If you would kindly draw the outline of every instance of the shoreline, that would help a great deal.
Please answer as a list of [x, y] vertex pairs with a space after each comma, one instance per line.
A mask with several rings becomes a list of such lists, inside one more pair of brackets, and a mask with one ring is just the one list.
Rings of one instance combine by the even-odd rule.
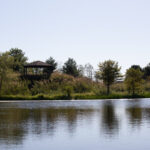
[[7, 103], [11, 102], [15, 103], [20, 102], [28, 103], [29, 102], [61, 102], [59, 101], [64, 102], [82, 102], [86, 101], [84, 102], [98, 101], [126, 101], [139, 100], [150, 99], [150, 98], [144, 98], [138, 99], [140, 98], [136, 98], [132, 99], [98, 99], [88, 100], [90, 99], [84, 100], [37, 100], [39, 101], [35, 100], [0, 100], [0, 103]]
[[146, 98], [150, 98], [150, 94], [133, 95], [122, 94], [118, 94], [102, 95], [86, 94], [75, 94], [70, 96], [62, 95], [52, 95], [54, 96], [48, 95], [44, 95], [40, 94], [40, 95], [31, 96], [29, 95], [25, 96], [21, 95], [4, 95], [0, 96], [0, 101], [29, 101], [34, 100], [32, 101], [44, 100], [48, 101], [55, 100], [59, 101], [62, 100], [84, 100], [82, 101], [87, 100], [110, 100], [119, 99], [117, 100], [122, 99], [131, 99], [135, 98], [133, 99]]

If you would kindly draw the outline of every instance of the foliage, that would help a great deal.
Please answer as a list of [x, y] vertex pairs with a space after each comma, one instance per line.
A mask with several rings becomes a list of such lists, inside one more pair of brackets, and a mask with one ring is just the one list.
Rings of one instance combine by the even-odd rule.
[[150, 63], [143, 69], [144, 73], [144, 79], [148, 79], [146, 78], [150, 77]]
[[93, 86], [93, 82], [89, 79], [85, 77], [79, 77], [81, 78], [76, 78], [73, 85], [74, 89], [75, 92], [78, 93], [83, 93], [90, 92], [91, 91], [93, 87], [91, 86]]
[[50, 79], [52, 83], [53, 82], [58, 83], [60, 85], [70, 82], [73, 82], [74, 81], [74, 77], [70, 75], [65, 74], [57, 72], [54, 72], [51, 77]]
[[34, 82], [34, 85], [32, 89], [31, 88], [31, 93], [32, 95], [43, 94], [54, 94], [63, 93], [64, 88], [63, 90], [63, 88], [68, 85], [69, 85], [73, 86], [71, 85], [73, 82], [74, 78], [71, 76], [66, 74], [58, 73], [60, 72], [56, 72], [52, 73], [52, 74], [50, 78], [50, 81], [46, 81], [46, 80]]
[[135, 95], [135, 93], [140, 91], [141, 89], [141, 85], [142, 87], [143, 79], [142, 80], [143, 73], [139, 70], [141, 69], [137, 69], [131, 68], [127, 70], [125, 80], [126, 87], [129, 93], [132, 93], [132, 95]]
[[50, 80], [51, 80], [50, 87], [52, 91], [57, 91], [55, 90], [59, 91], [63, 91], [63, 87], [69, 85], [71, 85], [71, 87], [74, 82], [74, 77], [70, 75], [65, 74], [57, 72], [54, 72], [51, 77]]
[[1, 92], [1, 91], [3, 84], [7, 82], [8, 78], [8, 74], [11, 72], [11, 68], [10, 70], [13, 61], [13, 57], [9, 56], [7, 51], [6, 53], [4, 53], [0, 54], [0, 94]]
[[21, 80], [20, 78], [20, 74], [12, 71], [12, 70], [9, 69], [7, 72], [7, 78], [8, 79], [4, 80], [3, 85], [1, 89], [1, 94], [13, 95], [22, 94], [22, 95], [27, 94], [27, 95], [31, 93], [30, 92], [28, 86], [29, 82], [27, 81]]
[[25, 57], [25, 53], [20, 49], [16, 48], [12, 48], [11, 50], [10, 48], [9, 55], [12, 56], [14, 59], [13, 66], [13, 70], [19, 72], [21, 72], [23, 70], [23, 66], [27, 61], [27, 57]]
[[75, 60], [71, 58], [69, 58], [64, 64], [63, 69], [63, 73], [65, 73], [71, 75], [75, 77], [79, 76], [80, 72], [78, 69], [77, 65]]
[[56, 70], [58, 64], [57, 63], [53, 57], [50, 57], [50, 58], [46, 60], [46, 63], [51, 65], [53, 67], [53, 71]]
[[121, 92], [125, 92], [126, 91], [124, 83], [120, 82], [122, 83], [116, 83], [111, 86], [112, 93], [113, 92], [119, 92], [117, 93]]
[[111, 85], [121, 76], [120, 73], [121, 67], [119, 67], [117, 62], [110, 60], [106, 61], [105, 61], [99, 64], [99, 69], [96, 74], [97, 74], [97, 77], [101, 80], [102, 80], [105, 85], [106, 85], [107, 89], [107, 94], [111, 93], [110, 92], [110, 85]]
[[63, 90], [65, 94], [68, 99], [71, 99], [73, 92], [73, 87], [68, 85], [69, 86], [64, 86]]
[[106, 95], [106, 90], [104, 84], [96, 82], [94, 85], [93, 89], [93, 93], [96, 95]]
[[132, 65], [131, 68], [135, 69], [139, 69], [142, 73], [143, 69], [140, 67], [142, 66], [136, 65]]
[[46, 85], [44, 81], [42, 82], [37, 82], [39, 81], [35, 82], [34, 83], [34, 84], [32, 88], [31, 89], [31, 93], [32, 95], [43, 94], [49, 93], [48, 89], [49, 91], [47, 84]]
[[55, 86], [55, 90], [58, 90], [59, 89], [63, 91], [64, 87], [67, 86], [72, 86], [74, 92], [78, 93], [82, 93], [89, 92], [91, 89], [92, 91], [92, 86], [93, 82], [90, 79], [83, 77], [74, 78], [74, 77], [70, 75], [64, 74], [58, 72], [54, 72], [51, 77], [51, 83], [49, 84], [53, 85], [51, 87], [52, 90]]
[[[77, 66], [77, 63], [73, 59], [69, 58], [66, 62], [63, 67], [63, 72], [54, 71], [50, 77], [49, 80], [31, 81], [21, 79], [21, 71], [27, 59], [24, 55], [23, 51], [19, 49], [12, 49], [8, 52], [0, 54], [0, 99], [50, 99], [48, 100], [57, 99], [96, 99], [119, 98], [129, 98], [150, 97], [150, 64], [143, 69], [138, 65], [132, 65], [127, 71], [125, 77], [125, 82], [117, 80], [121, 77], [120, 72], [120, 68], [117, 62], [110, 60], [103, 62], [99, 64], [99, 70], [95, 74], [95, 80], [92, 78], [94, 74], [93, 67], [89, 63], [84, 66], [83, 65]], [[50, 64], [56, 69], [57, 67], [57, 63], [51, 56], [46, 62]], [[107, 90], [107, 93], [110, 95], [105, 95]], [[111, 94], [108, 93], [111, 89]], [[29, 69], [28, 71], [33, 71]], [[106, 90], [105, 86], [108, 88]]]

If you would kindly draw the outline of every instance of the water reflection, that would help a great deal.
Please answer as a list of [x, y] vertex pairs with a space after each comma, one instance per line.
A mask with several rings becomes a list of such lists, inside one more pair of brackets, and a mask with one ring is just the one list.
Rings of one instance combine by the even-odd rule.
[[27, 111], [25, 109], [23, 114], [22, 111], [23, 110], [17, 109], [10, 109], [6, 110], [4, 109], [0, 109], [0, 140], [8, 142], [8, 144], [20, 144], [18, 143], [22, 142], [23, 138], [27, 131], [26, 128], [26, 120], [28, 117], [29, 116]]
[[101, 124], [102, 130], [104, 133], [105, 134], [111, 136], [115, 136], [113, 135], [117, 134], [119, 127], [119, 122], [115, 112], [115, 108], [112, 102], [107, 102], [103, 104], [102, 109], [102, 120], [101, 118], [102, 122], [102, 126]]
[[[150, 101], [143, 100], [139, 101], [120, 101], [116, 102], [112, 101], [100, 101], [96, 102], [92, 101], [87, 103], [86, 101], [80, 105], [80, 103], [75, 102], [68, 105], [61, 103], [60, 106], [51, 105], [46, 107], [39, 107], [43, 104], [38, 102], [38, 107], [33, 107], [28, 107], [27, 103], [19, 105], [18, 103], [14, 104], [5, 103], [0, 105], [0, 145], [24, 145], [24, 141], [35, 135], [40, 140], [44, 137], [56, 138], [60, 135], [67, 139], [68, 136], [73, 139], [82, 137], [87, 140], [91, 138], [91, 133], [95, 137], [104, 139], [106, 138], [113, 139], [116, 135], [120, 136], [128, 131], [124, 125], [126, 125], [127, 129], [132, 129], [137, 127], [140, 131], [143, 129], [138, 127], [141, 127], [145, 125], [145, 124], [150, 127]], [[101, 134], [98, 133], [100, 128]]]
[[129, 123], [133, 126], [131, 127], [136, 127], [136, 126], [140, 127], [142, 123], [142, 115], [143, 109], [137, 106], [138, 107], [131, 107], [126, 109], [128, 115], [129, 115], [128, 119], [129, 117]]
[[62, 108], [37, 109], [30, 109], [10, 108], [8, 109], [0, 109], [0, 143], [2, 139], [3, 140], [9, 141], [10, 144], [20, 144], [27, 134], [37, 134], [35, 135], [49, 134], [50, 136], [54, 136], [55, 132], [57, 132], [57, 128], [60, 126], [66, 126], [67, 128], [67, 132], [72, 135], [75, 131], [77, 124], [77, 120], [84, 120], [84, 118], [87, 118], [91, 116], [94, 110], [92, 109], [87, 109], [81, 110], [83, 109], [69, 108]]

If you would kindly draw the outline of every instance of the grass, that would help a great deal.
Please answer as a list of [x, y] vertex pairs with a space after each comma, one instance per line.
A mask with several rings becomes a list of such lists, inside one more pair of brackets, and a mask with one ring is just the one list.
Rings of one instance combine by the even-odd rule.
[[80, 100], [78, 99], [82, 100], [86, 100], [86, 99], [90, 100], [95, 99], [118, 99], [129, 98], [127, 99], [136, 98], [150, 98], [150, 93], [146, 93], [139, 95], [131, 95], [119, 93], [119, 94], [114, 93], [116, 94], [104, 95], [98, 95], [91, 93], [85, 93], [81, 94], [82, 93], [78, 94], [72, 94], [72, 96], [70, 97], [67, 96], [62, 94], [52, 95], [47, 95], [41, 94], [33, 96], [27, 95], [26, 96], [22, 95], [4, 95], [0, 96], [0, 100], [69, 100], [71, 99]]
[[39, 94], [41, 95], [30, 96], [16, 95], [6, 95], [0, 96], [0, 100], [61, 100], [59, 99], [63, 100], [68, 98], [63, 95], [57, 95], [53, 96], [45, 95]]
[[90, 94], [92, 95], [88, 94], [79, 94], [81, 95], [76, 94], [74, 97], [74, 99], [121, 99], [125, 98], [129, 99], [134, 98], [150, 98], [150, 94], [135, 95], [123, 94], [117, 94], [103, 95], [98, 95]]

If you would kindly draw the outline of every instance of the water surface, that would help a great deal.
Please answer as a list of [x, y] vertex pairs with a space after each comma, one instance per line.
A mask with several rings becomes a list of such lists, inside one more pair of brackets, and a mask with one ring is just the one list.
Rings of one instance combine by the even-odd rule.
[[101, 150], [150, 150], [150, 99], [136, 99], [134, 100], [95, 100], [87, 101], [89, 100], [75, 101], [32, 101], [0, 102], [0, 150]]

